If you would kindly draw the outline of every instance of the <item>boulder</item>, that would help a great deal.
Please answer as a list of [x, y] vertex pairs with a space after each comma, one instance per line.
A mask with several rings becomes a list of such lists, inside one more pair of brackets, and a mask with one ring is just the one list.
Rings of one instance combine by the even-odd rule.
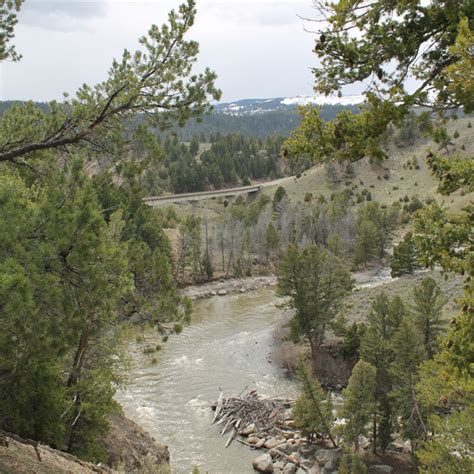
[[266, 438], [262, 438], [256, 443], [255, 444], [255, 448], [259, 449], [263, 447], [266, 441]]
[[295, 474], [297, 470], [297, 466], [294, 464], [290, 462], [288, 463], [287, 463], [283, 469], [282, 474]]
[[249, 436], [246, 441], [247, 443], [253, 445], [255, 445], [261, 440], [257, 437], [253, 436]]
[[295, 464], [299, 464], [301, 458], [298, 452], [294, 452], [290, 454], [288, 460], [290, 461], [294, 461]]
[[394, 469], [391, 466], [387, 465], [373, 465], [369, 467], [368, 472], [371, 474], [388, 474], [392, 473]]
[[268, 449], [272, 449], [282, 444], [283, 442], [282, 440], [274, 438], [270, 438], [264, 443], [264, 447]]
[[308, 470], [313, 466], [314, 462], [315, 461], [311, 461], [308, 459], [303, 459], [300, 461], [300, 465], [304, 468]]
[[259, 472], [266, 473], [272, 473], [275, 471], [273, 470], [272, 457], [267, 453], [264, 454], [260, 456], [259, 456], [252, 461], [252, 465], [255, 470]]
[[301, 455], [306, 457], [311, 458], [315, 457], [316, 454], [319, 449], [321, 449], [316, 446], [311, 444], [309, 445], [302, 445], [300, 451]]
[[255, 433], [257, 430], [255, 424], [251, 423], [238, 433], [243, 436], [248, 436], [251, 434]]
[[218, 291], [218, 295], [220, 296], [224, 296], [227, 295], [228, 291], [227, 293], [227, 290], [222, 289]]
[[277, 468], [283, 470], [284, 466], [285, 468], [285, 463], [281, 461], [277, 461], [273, 463], [274, 469]]
[[282, 444], [278, 446], [278, 450], [288, 455], [292, 453], [295, 449], [295, 448], [291, 443], [285, 442], [287, 443], [282, 443]]

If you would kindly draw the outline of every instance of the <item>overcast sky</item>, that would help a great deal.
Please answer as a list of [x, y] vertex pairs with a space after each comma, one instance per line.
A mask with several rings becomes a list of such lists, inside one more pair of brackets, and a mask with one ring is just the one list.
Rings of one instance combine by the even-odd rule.
[[[136, 49], [138, 37], [144, 34], [152, 23], [162, 24], [170, 9], [179, 5], [179, 0], [26, 0], [17, 25], [15, 43], [23, 58], [19, 63], [3, 63], [0, 67], [0, 99], [29, 99], [42, 100], [61, 99], [63, 91], [72, 92], [83, 83], [93, 84], [104, 78], [113, 58], [120, 58], [123, 48]], [[223, 91], [223, 102], [244, 98], [262, 98], [312, 94], [312, 75], [310, 69], [317, 64], [315, 56], [311, 51], [314, 45], [314, 36], [304, 31], [304, 23], [298, 16], [314, 17], [316, 12], [312, 7], [312, 0], [256, 0], [250, 1], [220, 0], [197, 0], [198, 17], [188, 36], [200, 43], [199, 67], [209, 66], [218, 73], [218, 85]]]

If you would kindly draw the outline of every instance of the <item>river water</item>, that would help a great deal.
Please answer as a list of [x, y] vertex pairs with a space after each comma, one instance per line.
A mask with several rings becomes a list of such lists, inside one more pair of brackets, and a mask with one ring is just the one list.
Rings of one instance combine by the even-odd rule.
[[[143, 346], [134, 342], [130, 346], [132, 364], [131, 381], [126, 391], [118, 394], [117, 399], [122, 405], [127, 416], [135, 421], [154, 436], [156, 440], [168, 445], [171, 455], [172, 473], [189, 473], [195, 465], [208, 474], [239, 474], [252, 473], [251, 461], [255, 454], [247, 447], [236, 442], [225, 448], [227, 436], [221, 437], [216, 427], [211, 426], [212, 412], [208, 405], [218, 397], [218, 387], [222, 387], [226, 395], [239, 394], [246, 386], [256, 389], [261, 396], [274, 396], [295, 398], [297, 391], [297, 383], [286, 378], [284, 372], [270, 361], [273, 328], [283, 319], [283, 310], [276, 307], [278, 300], [270, 287], [248, 293], [218, 296], [205, 300], [199, 300], [194, 303], [193, 322], [179, 335], [172, 335], [159, 354], [157, 364], [151, 364], [152, 357], [143, 354]], [[152, 330], [145, 335], [150, 343], [159, 344], [161, 339]]]

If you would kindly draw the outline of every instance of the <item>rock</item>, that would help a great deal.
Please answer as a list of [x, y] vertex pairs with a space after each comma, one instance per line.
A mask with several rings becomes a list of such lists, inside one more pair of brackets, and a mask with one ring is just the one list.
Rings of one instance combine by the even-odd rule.
[[299, 468], [296, 470], [296, 474], [307, 474], [307, 471], [301, 468]]
[[371, 465], [373, 466], [369, 466], [368, 472], [371, 474], [389, 474], [393, 472], [393, 467], [392, 467], [388, 465]]
[[266, 441], [266, 438], [262, 438], [255, 444], [255, 448], [257, 448], [258, 449], [263, 447]]
[[272, 473], [275, 471], [273, 470], [272, 457], [267, 453], [264, 454], [256, 458], [252, 461], [252, 464], [253, 468], [259, 472], [266, 473]]
[[220, 290], [219, 290], [217, 294], [220, 296], [224, 296], [227, 295], [228, 291], [227, 293], [227, 290], [222, 289]]
[[279, 450], [288, 455], [292, 453], [295, 449], [295, 447], [291, 444], [288, 442], [284, 443], [282, 443], [282, 444], [278, 446], [278, 450]]
[[301, 455], [305, 457], [311, 458], [315, 457], [316, 454], [319, 449], [317, 446], [313, 445], [302, 445], [300, 451]]
[[273, 463], [274, 470], [276, 468], [283, 470], [283, 469], [285, 466], [285, 464], [281, 461], [277, 461]]
[[264, 447], [268, 449], [272, 449], [282, 444], [283, 443], [282, 440], [281, 440], [274, 438], [270, 438], [264, 443]]
[[294, 420], [291, 419], [291, 420], [286, 421], [285, 424], [287, 427], [294, 428], [296, 427]]
[[288, 460], [290, 461], [294, 461], [295, 464], [299, 464], [301, 458], [298, 452], [294, 452], [290, 454]]
[[290, 431], [285, 431], [281, 430], [281, 432], [282, 436], [286, 439], [289, 439], [294, 437], [294, 432]]
[[326, 467], [327, 463], [331, 463], [330, 466], [337, 466], [330, 469], [336, 470], [343, 453], [341, 448], [336, 449], [322, 449], [318, 450], [315, 457], [319, 465]]
[[249, 436], [246, 441], [247, 443], [253, 445], [255, 445], [261, 440], [257, 437], [253, 436]]
[[217, 292], [214, 290], [213, 289], [210, 293], [210, 295], [215, 296], [217, 295]]
[[290, 462], [286, 464], [282, 472], [282, 474], [295, 474], [297, 470], [297, 466]]
[[307, 459], [302, 459], [300, 462], [301, 466], [307, 469], [308, 470], [313, 466], [314, 462]]
[[240, 293], [246, 293], [246, 289], [244, 288], [242, 288], [238, 291], [240, 291]]
[[257, 430], [255, 424], [251, 423], [238, 433], [243, 436], [248, 436], [251, 434], [255, 433]]

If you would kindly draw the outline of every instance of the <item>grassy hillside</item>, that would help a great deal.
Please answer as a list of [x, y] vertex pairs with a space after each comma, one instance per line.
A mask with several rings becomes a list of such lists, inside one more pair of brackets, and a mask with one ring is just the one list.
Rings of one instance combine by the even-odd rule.
[[[386, 150], [389, 156], [387, 160], [380, 164], [370, 164], [368, 160], [362, 160], [354, 164], [354, 177], [350, 179], [345, 179], [338, 183], [330, 183], [324, 166], [320, 165], [307, 170], [298, 178], [294, 177], [281, 180], [274, 185], [267, 187], [264, 192], [272, 196], [278, 184], [284, 186], [291, 200], [295, 202], [302, 202], [307, 192], [311, 192], [315, 198], [321, 194], [328, 198], [333, 192], [340, 192], [347, 188], [352, 189], [356, 195], [365, 189], [370, 191], [373, 200], [388, 204], [408, 196], [417, 195], [422, 201], [429, 197], [436, 197], [437, 182], [431, 175], [425, 164], [424, 159], [430, 150], [437, 151], [438, 147], [434, 142], [425, 138], [419, 138], [413, 145], [403, 146], [397, 146], [392, 140]], [[452, 137], [458, 131], [460, 137], [452, 138], [452, 143], [449, 147], [451, 152], [455, 150], [464, 156], [472, 157], [474, 153], [474, 118], [462, 118], [454, 122], [450, 123], [448, 129]], [[453, 208], [460, 208], [472, 201], [473, 195], [462, 195], [458, 192], [446, 199], [446, 205]], [[413, 158], [417, 163], [418, 169], [413, 164]], [[471, 122], [473, 128], [468, 128]], [[443, 200], [438, 195], [437, 199]]]

